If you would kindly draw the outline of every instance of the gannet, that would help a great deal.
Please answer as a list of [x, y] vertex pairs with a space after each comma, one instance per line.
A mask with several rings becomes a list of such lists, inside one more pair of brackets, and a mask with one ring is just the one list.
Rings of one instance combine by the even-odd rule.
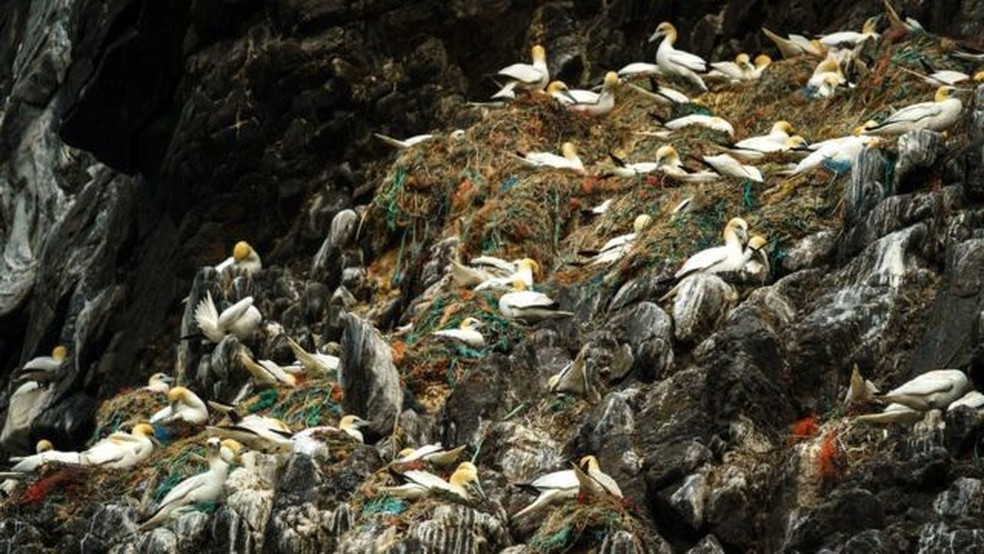
[[251, 414], [241, 418], [233, 410], [229, 415], [235, 414], [232, 424], [212, 426], [207, 427], [207, 431], [210, 435], [225, 439], [232, 439], [256, 451], [271, 453], [286, 452], [292, 451], [294, 444], [292, 438], [293, 432], [287, 424], [276, 418]]
[[131, 433], [116, 432], [99, 441], [88, 449], [78, 454], [78, 463], [82, 465], [94, 465], [117, 469], [129, 468], [148, 458], [153, 451], [154, 443], [152, 439], [154, 435], [153, 427], [145, 423], [134, 425]]
[[645, 62], [633, 62], [623, 67], [617, 71], [618, 77], [624, 80], [645, 79], [652, 77], [659, 77], [664, 75], [659, 65]]
[[842, 31], [833, 33], [819, 37], [820, 44], [829, 48], [838, 47], [845, 47], [852, 48], [861, 42], [870, 39], [876, 39], [880, 36], [876, 31], [877, 17], [870, 17], [864, 23], [861, 32], [851, 31]]
[[339, 422], [339, 430], [360, 442], [364, 442], [364, 438], [363, 433], [359, 430], [360, 428], [371, 424], [371, 422], [363, 419], [358, 416], [349, 414], [342, 417]]
[[[596, 456], [589, 455], [582, 458], [574, 470], [580, 484], [581, 490], [589, 489], [596, 493], [608, 494], [620, 498], [624, 497], [616, 481], [608, 475], [601, 471]], [[587, 481], [584, 476], [588, 477]]]
[[784, 38], [774, 33], [766, 28], [762, 27], [762, 31], [775, 43], [783, 58], [790, 58], [805, 54], [820, 57], [825, 55], [825, 48], [816, 40], [812, 40], [802, 35], [792, 34], [788, 35], [788, 38]]
[[958, 121], [963, 107], [961, 100], [950, 95], [956, 88], [949, 86], [942, 86], [937, 90], [934, 101], [914, 104], [900, 109], [889, 116], [883, 122], [873, 125], [867, 123], [864, 127], [864, 133], [876, 135], [900, 135], [913, 130], [926, 129], [937, 131], [946, 130]]
[[16, 381], [18, 382], [33, 381], [39, 383], [48, 383], [55, 379], [62, 364], [66, 358], [68, 353], [67, 348], [62, 345], [58, 345], [53, 348], [50, 356], [38, 356], [26, 362], [17, 374]]
[[683, 166], [678, 153], [672, 145], [664, 145], [657, 150], [656, 155], [659, 170], [665, 174], [683, 182], [700, 183], [712, 182], [720, 179], [720, 175], [716, 173], [708, 171], [688, 172]]
[[675, 49], [673, 45], [676, 41], [678, 36], [676, 28], [670, 22], [663, 22], [657, 28], [653, 35], [649, 38], [649, 42], [655, 42], [659, 37], [664, 37], [657, 50], [656, 61], [664, 75], [671, 75], [680, 77], [690, 82], [703, 91], [707, 90], [705, 83], [695, 72], [707, 73], [710, 69], [706, 61], [699, 57], [687, 52]]
[[165, 495], [156, 508], [153, 515], [138, 527], [138, 531], [142, 532], [160, 525], [165, 521], [180, 507], [197, 504], [214, 503], [220, 499], [225, 482], [228, 476], [230, 465], [221, 455], [222, 442], [218, 439], [213, 437], [208, 439], [206, 443], [209, 467], [208, 471], [188, 478], [178, 484]]
[[861, 404], [871, 402], [875, 394], [879, 392], [878, 388], [870, 381], [863, 378], [860, 373], [858, 366], [855, 364], [852, 371], [848, 389], [843, 402], [845, 406], [849, 407], [855, 404]]
[[365, 442], [363, 435], [357, 428], [370, 424], [370, 422], [352, 415], [342, 417], [338, 427], [329, 426], [327, 425], [307, 428], [295, 433], [291, 437], [293, 452], [304, 454], [308, 456], [326, 458], [330, 457], [326, 438], [342, 434], [361, 443]]
[[217, 272], [221, 273], [230, 268], [244, 273], [250, 275], [262, 269], [262, 263], [259, 256], [249, 243], [245, 241], [238, 241], [233, 248], [233, 255], [214, 267]]
[[757, 147], [733, 148], [735, 147], [723, 149], [735, 159], [744, 162], [753, 162], [760, 161], [769, 154], [793, 151], [800, 151], [808, 147], [809, 143], [801, 135], [794, 135], [784, 140], [782, 143], [776, 143], [765, 141], [759, 142]]
[[736, 217], [731, 219], [726, 225], [723, 232], [725, 244], [703, 250], [691, 256], [681, 268], [675, 273], [674, 277], [680, 279], [694, 273], [720, 273], [740, 270], [744, 263], [744, 247], [747, 241], [748, 224], [741, 218]]
[[959, 71], [949, 70], [945, 70], [935, 71], [928, 75], [912, 70], [904, 66], [898, 65], [899, 69], [918, 77], [923, 81], [934, 86], [952, 86], [972, 79], [976, 81], [984, 80], [984, 71], [979, 72], [973, 76]]
[[498, 302], [499, 311], [508, 318], [524, 320], [531, 323], [549, 319], [557, 319], [572, 316], [572, 312], [558, 310], [559, 305], [543, 293], [527, 290], [525, 284], [517, 278], [513, 284], [514, 290], [501, 296]]
[[531, 50], [532, 64], [518, 63], [500, 69], [497, 75], [507, 79], [506, 84], [492, 96], [492, 99], [515, 98], [515, 89], [522, 88], [536, 90], [543, 90], [549, 82], [549, 74], [547, 66], [545, 49], [540, 45], [534, 45]]
[[473, 287], [491, 278], [511, 275], [517, 271], [519, 260], [508, 261], [492, 256], [480, 256], [471, 259], [466, 266], [457, 260], [452, 259], [452, 277], [455, 284], [460, 287]]
[[297, 385], [297, 378], [286, 371], [276, 363], [270, 360], [254, 360], [245, 349], [241, 349], [238, 355], [240, 362], [243, 366], [250, 374], [255, 381], [262, 384], [275, 385], [281, 384], [293, 387]]
[[933, 409], [946, 409], [950, 403], [962, 397], [971, 387], [967, 377], [962, 371], [954, 369], [930, 370], [918, 376], [900, 386], [874, 398], [880, 402], [901, 404], [915, 410], [924, 412]]
[[827, 57], [818, 64], [807, 83], [806, 88], [807, 96], [812, 98], [821, 97], [828, 97], [832, 95], [837, 86], [847, 83], [837, 59], [831, 57]]
[[499, 277], [491, 277], [474, 287], [475, 292], [491, 288], [496, 289], [508, 288], [514, 280], [519, 279], [529, 288], [533, 286], [534, 280], [534, 275], [540, 272], [539, 264], [534, 260], [529, 258], [525, 258], [515, 262], [515, 271], [507, 275]]
[[416, 135], [402, 140], [378, 133], [374, 133], [374, 136], [389, 145], [398, 149], [406, 149], [429, 140], [436, 136], [432, 134], [426, 134]]
[[462, 320], [458, 328], [434, 331], [431, 334], [438, 337], [446, 338], [461, 342], [473, 348], [483, 348], [485, 345], [484, 335], [478, 330], [484, 325], [481, 321], [473, 317], [468, 317]]
[[768, 243], [766, 238], [760, 235], [753, 235], [749, 240], [744, 253], [744, 263], [742, 267], [741, 272], [745, 278], [751, 281], [756, 281], [764, 284], [768, 279], [771, 269], [767, 251], [765, 249]]
[[729, 122], [720, 117], [701, 114], [693, 114], [668, 121], [662, 125], [666, 128], [673, 130], [678, 130], [686, 127], [695, 125], [704, 127], [714, 131], [727, 134], [730, 138], [734, 136], [734, 128]]
[[580, 484], [573, 469], [547, 473], [528, 484], [540, 493], [530, 505], [515, 513], [512, 517], [518, 518], [560, 501], [576, 498], [579, 492]]
[[[570, 109], [593, 116], [607, 115], [615, 108], [615, 90], [619, 82], [618, 75], [614, 72], [608, 72], [605, 76], [601, 92], [597, 94], [592, 93], [594, 97], [583, 95], [579, 98], [574, 94], [576, 102], [567, 106]], [[575, 91], [570, 91], [573, 96]]]
[[393, 487], [382, 487], [380, 491], [393, 496], [414, 499], [422, 498], [438, 491], [450, 492], [465, 500], [485, 497], [480, 484], [476, 466], [470, 462], [461, 462], [448, 481], [442, 479], [428, 472], [416, 470], [407, 471], [401, 474], [408, 481], [404, 485]]
[[733, 177], [740, 179], [746, 179], [760, 183], [764, 181], [761, 171], [757, 167], [743, 164], [726, 153], [712, 156], [703, 155], [702, 159], [716, 171], [722, 175]]
[[639, 214], [633, 222], [633, 232], [618, 236], [608, 240], [594, 256], [590, 262], [591, 265], [596, 265], [612, 263], [619, 260], [631, 250], [638, 235], [652, 223], [652, 217], [647, 214]]
[[660, 169], [661, 163], [657, 161], [655, 162], [642, 162], [628, 163], [623, 160], [610, 151], [609, 156], [614, 163], [614, 167], [612, 171], [615, 175], [623, 177], [635, 177], [648, 174]]
[[54, 450], [51, 442], [44, 438], [36, 443], [36, 454], [28, 456], [18, 456], [10, 457], [9, 462], [16, 462], [8, 471], [18, 473], [28, 473], [33, 472], [45, 464], [52, 462], [67, 464], [79, 464], [79, 452], [66, 452]]
[[231, 334], [242, 340], [250, 338], [257, 330], [262, 319], [260, 312], [253, 304], [253, 298], [248, 296], [227, 308], [219, 315], [210, 293], [208, 291], [206, 296], [195, 309], [195, 319], [204, 336], [211, 341], [217, 343], [227, 334]]
[[581, 174], [585, 173], [584, 165], [578, 156], [575, 145], [570, 142], [565, 142], [562, 146], [562, 155], [558, 155], [548, 152], [536, 152], [524, 153], [520, 152], [513, 156], [532, 167], [539, 168], [543, 167], [564, 170], [570, 170]]
[[798, 163], [790, 175], [799, 175], [823, 165], [838, 173], [843, 173], [853, 167], [858, 157], [866, 146], [876, 141], [876, 137], [860, 134], [861, 128], [859, 127], [856, 134], [825, 141], [808, 146], [812, 152]]
[[171, 422], [183, 422], [194, 425], [202, 425], [208, 421], [208, 412], [206, 404], [194, 393], [185, 387], [179, 386], [170, 389], [167, 394], [170, 405], [155, 413], [150, 419], [151, 423], [158, 423], [165, 424]]
[[548, 379], [548, 391], [552, 393], [566, 393], [584, 397], [593, 402], [600, 396], [592, 381], [590, 371], [586, 364], [585, 357], [586, 348], [582, 347], [573, 361], [568, 364], [559, 372]]
[[965, 395], [954, 401], [947, 407], [947, 412], [952, 411], [962, 406], [968, 407], [976, 411], [980, 411], [984, 406], [984, 394], [976, 390], [970, 390]]
[[588, 213], [592, 215], [602, 215], [608, 211], [614, 199], [610, 198], [603, 201], [602, 203], [587, 210], [582, 210], [583, 212]]
[[708, 73], [707, 78], [724, 79], [734, 81], [738, 81], [751, 80], [756, 68], [751, 62], [750, 56], [746, 53], [739, 53], [733, 61], [713, 62], [709, 64], [713, 69]]
[[307, 351], [300, 345], [290, 337], [287, 337], [288, 345], [294, 354], [296, 361], [303, 366], [305, 371], [314, 376], [325, 376], [337, 372], [340, 364], [340, 358], [331, 355], [323, 354], [316, 352], [312, 353]]
[[436, 466], [447, 466], [455, 463], [465, 449], [465, 445], [450, 449], [445, 448], [441, 443], [436, 443], [422, 446], [418, 448], [406, 448], [400, 451], [399, 456], [393, 462], [393, 464], [403, 464], [418, 461], [430, 463]]
[[651, 90], [648, 90], [632, 83], [626, 83], [629, 89], [663, 106], [670, 107], [677, 105], [688, 104], [692, 101], [688, 96], [672, 88], [662, 86], [657, 83], [655, 79], [651, 79]]
[[158, 372], [150, 376], [148, 380], [148, 384], [141, 389], [155, 393], [166, 394], [170, 388], [170, 385], [174, 380], [166, 374]]
[[732, 145], [734, 149], [742, 149], [753, 150], [761, 152], [769, 152], [778, 151], [790, 137], [794, 130], [793, 126], [787, 121], [782, 120], [774, 122], [768, 134], [750, 137], [743, 139]]

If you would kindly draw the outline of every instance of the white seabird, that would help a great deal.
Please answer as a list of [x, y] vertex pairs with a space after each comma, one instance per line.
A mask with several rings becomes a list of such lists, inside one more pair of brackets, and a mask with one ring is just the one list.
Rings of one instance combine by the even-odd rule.
[[47, 383], [53, 381], [58, 375], [59, 370], [64, 361], [67, 357], [68, 352], [66, 347], [62, 345], [58, 345], [53, 348], [50, 356], [38, 356], [26, 362], [17, 373], [15, 381], [19, 382], [32, 381], [39, 383]]
[[763, 175], [757, 167], [743, 164], [726, 153], [710, 156], [705, 155], [701, 158], [719, 174], [740, 179], [746, 179], [760, 183], [764, 181]]
[[393, 496], [414, 499], [422, 498], [438, 491], [450, 492], [465, 500], [485, 497], [481, 487], [476, 466], [470, 462], [461, 462], [448, 481], [428, 472], [416, 470], [407, 471], [401, 474], [408, 481], [404, 485], [393, 487], [381, 487], [379, 491]]
[[250, 338], [257, 330], [262, 319], [260, 312], [253, 304], [253, 296], [248, 296], [224, 310], [219, 314], [209, 291], [204, 299], [197, 306], [195, 312], [195, 319], [204, 336], [211, 341], [216, 343], [220, 342], [225, 335], [231, 334], [242, 340]]
[[669, 130], [678, 130], [690, 126], [700, 126], [718, 132], [727, 134], [730, 138], [734, 136], [734, 128], [731, 123], [720, 117], [701, 114], [693, 114], [668, 121], [662, 125]]
[[416, 135], [402, 140], [378, 133], [374, 133], [374, 136], [381, 140], [383, 142], [397, 149], [407, 149], [427, 141], [428, 141], [436, 136], [432, 134], [426, 134]]
[[691, 256], [681, 268], [675, 273], [674, 277], [680, 279], [694, 273], [718, 273], [736, 271], [740, 270], [744, 264], [744, 247], [747, 241], [748, 224], [741, 218], [736, 217], [731, 219], [726, 225], [723, 232], [725, 244], [703, 250]]
[[[595, 493], [608, 494], [622, 499], [623, 495], [617, 483], [613, 478], [601, 471], [596, 457], [591, 454], [582, 458], [579, 463], [574, 469], [576, 475], [581, 486], [581, 490], [585, 492], [591, 491]], [[584, 479], [585, 475], [588, 479]]]
[[[293, 432], [285, 422], [275, 418], [253, 414], [241, 418], [236, 413], [231, 424], [206, 427], [210, 435], [225, 439], [232, 439], [256, 451], [272, 453], [292, 452], [294, 444], [292, 438]], [[234, 411], [228, 414], [233, 417]]]
[[36, 443], [36, 454], [25, 456], [16, 456], [10, 457], [9, 462], [16, 462], [8, 471], [18, 473], [28, 473], [33, 472], [45, 464], [52, 462], [67, 464], [79, 464], [79, 452], [66, 452], [54, 450], [53, 445], [49, 440], [43, 439]]
[[179, 386], [170, 389], [167, 394], [170, 405], [155, 413], [150, 419], [151, 423], [165, 424], [175, 422], [182, 422], [194, 425], [200, 425], [206, 423], [208, 419], [208, 410], [206, 404], [194, 393], [185, 387]]
[[549, 473], [541, 476], [528, 484], [538, 490], [539, 494], [531, 504], [515, 513], [511, 518], [518, 518], [560, 501], [576, 498], [579, 492], [580, 484], [573, 469]]
[[534, 45], [531, 50], [532, 64], [520, 63], [513, 64], [499, 70], [498, 76], [506, 78], [506, 84], [492, 96], [492, 99], [510, 99], [515, 97], [515, 89], [519, 88], [533, 90], [543, 90], [549, 82], [549, 73], [546, 62], [546, 51], [541, 45]]
[[963, 396], [971, 387], [965, 372], [955, 369], [934, 370], [921, 374], [900, 386], [882, 395], [875, 395], [875, 399], [884, 403], [897, 403], [922, 412], [932, 409], [946, 409], [949, 404]]
[[857, 159], [866, 146], [875, 144], [878, 138], [868, 135], [860, 134], [861, 129], [859, 127], [858, 134], [826, 140], [809, 146], [812, 151], [808, 156], [798, 162], [791, 174], [792, 176], [799, 175], [823, 165], [838, 173], [844, 173], [855, 165]]
[[618, 236], [608, 240], [594, 256], [589, 263], [593, 265], [608, 264], [617, 261], [626, 255], [632, 248], [636, 239], [642, 231], [646, 229], [652, 222], [652, 217], [647, 214], [640, 214], [633, 222], [633, 232]]
[[78, 454], [78, 463], [82, 465], [94, 465], [117, 469], [122, 469], [132, 467], [148, 458], [153, 451], [154, 443], [152, 439], [154, 435], [153, 427], [145, 423], [134, 425], [131, 433], [117, 432], [112, 434], [96, 443], [88, 449]]
[[826, 52], [824, 47], [816, 40], [812, 40], [804, 36], [796, 34], [790, 34], [787, 39], [778, 35], [763, 26], [762, 28], [763, 33], [775, 43], [783, 58], [790, 58], [805, 54], [820, 57], [824, 56]]
[[664, 145], [657, 150], [656, 155], [657, 162], [659, 165], [658, 169], [663, 173], [676, 179], [684, 182], [697, 183], [704, 183], [716, 181], [720, 179], [720, 175], [714, 172], [706, 171], [697, 171], [693, 172], [687, 171], [682, 164], [677, 150], [671, 145]]
[[426, 445], [416, 448], [406, 448], [400, 451], [399, 455], [393, 462], [393, 464], [403, 464], [418, 461], [430, 463], [436, 466], [447, 466], [455, 463], [465, 449], [465, 445], [450, 449], [446, 448], [440, 443]]
[[520, 279], [528, 288], [533, 286], [535, 274], [539, 273], [540, 269], [539, 264], [534, 260], [530, 258], [524, 258], [515, 262], [515, 271], [507, 275], [496, 277], [490, 277], [481, 283], [474, 287], [475, 291], [490, 289], [498, 289], [509, 288], [516, 279]]
[[288, 345], [294, 354], [296, 360], [310, 375], [322, 377], [337, 372], [340, 364], [340, 358], [330, 355], [307, 351], [292, 338], [287, 337], [287, 341]]
[[217, 272], [221, 273], [230, 268], [234, 270], [243, 272], [250, 275], [262, 269], [262, 263], [258, 254], [247, 241], [238, 241], [233, 248], [233, 255], [214, 267]]
[[271, 360], [254, 360], [245, 349], [241, 349], [238, 355], [240, 362], [243, 366], [250, 374], [254, 380], [261, 384], [274, 385], [280, 384], [292, 387], [297, 385], [297, 379], [293, 374], [289, 373], [283, 368]]
[[857, 404], [871, 402], [875, 394], [879, 392], [878, 388], [869, 380], [867, 380], [862, 377], [857, 364], [854, 364], [847, 392], [844, 399], [843, 404], [848, 407]]
[[518, 319], [532, 323], [548, 319], [555, 319], [573, 316], [572, 312], [558, 310], [559, 305], [544, 293], [528, 290], [522, 281], [517, 279], [513, 282], [514, 290], [501, 296], [498, 302], [499, 311], [505, 316], [512, 319]]
[[864, 133], [875, 135], [900, 135], [913, 130], [926, 129], [937, 131], [946, 130], [959, 120], [963, 105], [960, 99], [950, 96], [956, 89], [950, 86], [942, 86], [937, 90], [934, 101], [914, 104], [903, 108], [893, 113], [880, 123], [873, 125], [869, 123], [865, 124]]
[[653, 42], [659, 38], [664, 37], [657, 50], [656, 61], [664, 75], [677, 76], [690, 82], [704, 92], [708, 89], [698, 73], [707, 73], [710, 69], [708, 63], [698, 56], [687, 52], [675, 49], [673, 45], [679, 36], [676, 29], [670, 22], [663, 22], [657, 28], [653, 35], [649, 38], [649, 42]]
[[178, 508], [196, 504], [213, 503], [220, 499], [224, 485], [228, 477], [230, 465], [221, 455], [222, 444], [219, 438], [208, 438], [206, 444], [209, 467], [208, 471], [188, 478], [178, 484], [165, 495], [156, 508], [153, 515], [138, 527], [138, 531], [142, 532], [160, 525], [170, 517]]
[[576, 148], [574, 144], [570, 142], [564, 142], [561, 149], [562, 155], [558, 155], [550, 152], [542, 152], [518, 153], [515, 157], [529, 166], [536, 168], [550, 168], [562, 170], [569, 170], [581, 174], [585, 174], [585, 168], [580, 158], [578, 157]]
[[154, 393], [165, 394], [169, 391], [171, 383], [174, 382], [172, 378], [164, 373], [158, 372], [150, 376], [147, 384], [141, 389]]
[[481, 321], [474, 317], [468, 317], [462, 320], [458, 328], [434, 331], [431, 334], [438, 337], [445, 338], [461, 342], [473, 348], [481, 348], [485, 346], [485, 338], [479, 330], [483, 325]]
[[864, 23], [861, 32], [851, 31], [842, 31], [836, 32], [819, 37], [819, 42], [824, 46], [830, 48], [852, 48], [859, 43], [869, 39], [876, 39], [880, 36], [876, 31], [877, 17], [870, 17]]

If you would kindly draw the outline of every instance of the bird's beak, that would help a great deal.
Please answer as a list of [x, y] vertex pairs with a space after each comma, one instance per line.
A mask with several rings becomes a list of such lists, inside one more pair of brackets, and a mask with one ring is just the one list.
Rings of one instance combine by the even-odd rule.
[[568, 91], [564, 90], [565, 91], [561, 91], [563, 95], [571, 101], [571, 102], [576, 104], [577, 102], [576, 98], [571, 94]]
[[743, 229], [738, 227], [737, 232], [737, 233], [743, 245], [748, 243], [748, 237], [747, 232]]
[[650, 37], [647, 42], [654, 42], [659, 38], [663, 36], [663, 32], [661, 30], [657, 30]]
[[476, 481], [472, 483], [472, 487], [478, 495], [482, 500], [487, 500], [487, 497], [482, 487], [480, 482], [476, 480]]

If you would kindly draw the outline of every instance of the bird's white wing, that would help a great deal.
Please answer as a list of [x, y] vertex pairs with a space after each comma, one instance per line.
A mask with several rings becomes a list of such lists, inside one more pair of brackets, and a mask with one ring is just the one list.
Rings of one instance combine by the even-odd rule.
[[223, 334], [219, 327], [219, 314], [210, 293], [207, 293], [206, 297], [200, 301], [195, 310], [195, 319], [202, 333], [210, 340], [217, 343], [221, 341]]
[[683, 66], [695, 72], [705, 72], [707, 69], [707, 63], [703, 58], [687, 52], [678, 50], [674, 50], [669, 54], [669, 59], [672, 63]]
[[520, 291], [511, 293], [509, 299], [511, 304], [518, 308], [545, 307], [552, 307], [556, 305], [554, 301], [546, 295], [542, 293], [534, 291]]
[[252, 296], [248, 296], [234, 304], [223, 311], [218, 320], [218, 324], [220, 328], [227, 328], [243, 316], [252, 305], [254, 301]]
[[866, 37], [864, 34], [854, 31], [841, 31], [822, 36], [819, 40], [820, 43], [826, 46], [836, 46], [840, 44], [848, 43], [853, 44]]
[[784, 145], [773, 137], [765, 136], [757, 136], [744, 139], [734, 144], [735, 148], [750, 150], [754, 150], [760, 152], [775, 152], [781, 150]]
[[726, 246], [719, 246], [703, 250], [691, 256], [681, 268], [676, 272], [675, 277], [680, 277], [693, 272], [707, 269], [721, 262], [727, 258], [728, 251]]
[[530, 84], [536, 83], [543, 79], [543, 73], [531, 65], [523, 63], [517, 63], [501, 69], [497, 74], [523, 83]]
[[740, 78], [744, 75], [742, 70], [735, 62], [727, 61], [722, 62], [713, 62], [709, 65], [725, 76], [735, 78]]
[[549, 473], [538, 478], [531, 482], [530, 485], [542, 491], [553, 489], [578, 488], [578, 480], [573, 470], [565, 470]]
[[945, 392], [950, 390], [954, 387], [967, 382], [966, 375], [958, 370], [936, 370], [922, 374], [885, 394], [886, 396], [901, 395], [912, 395], [923, 396], [938, 392]]
[[618, 236], [611, 239], [604, 244], [598, 252], [601, 253], [632, 243], [636, 237], [636, 233], [629, 233], [624, 235]]
[[656, 64], [640, 62], [635, 62], [627, 65], [620, 69], [617, 73], [619, 77], [626, 78], [653, 76], [658, 76], [662, 75], [662, 69]]
[[891, 123], [906, 122], [915, 122], [927, 118], [938, 116], [942, 110], [942, 106], [938, 103], [934, 102], [925, 102], [902, 108], [891, 115], [880, 125], [887, 125]]
[[209, 477], [208, 471], [188, 478], [181, 482], [169, 491], [165, 497], [160, 502], [156, 511], [159, 511], [169, 505], [177, 503], [193, 494], [198, 489], [204, 485]]
[[411, 470], [401, 474], [411, 482], [430, 489], [438, 489], [449, 490], [450, 486], [446, 481], [428, 472], [415, 470]]
[[524, 159], [529, 163], [534, 166], [565, 167], [571, 164], [568, 160], [562, 156], [546, 152], [533, 152], [531, 153], [527, 153]]
[[598, 103], [600, 96], [599, 94], [591, 91], [576, 89], [571, 89], [566, 92], [579, 104], [594, 104]]
[[469, 263], [473, 266], [486, 266], [498, 269], [507, 274], [511, 274], [516, 271], [516, 264], [511, 262], [506, 261], [496, 257], [490, 256], [480, 256], [471, 259]]

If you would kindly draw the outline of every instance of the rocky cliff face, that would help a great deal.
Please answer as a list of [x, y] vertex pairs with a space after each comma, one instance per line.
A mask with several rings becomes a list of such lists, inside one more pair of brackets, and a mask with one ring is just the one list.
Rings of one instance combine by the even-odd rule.
[[[609, 68], [653, 57], [645, 38], [665, 18], [678, 23], [684, 45], [715, 59], [766, 47], [757, 27], [814, 31], [856, 24], [879, 7], [842, 3], [606, 3], [238, 1], [193, 3], [109, 0], [11, 2], [0, 8], [0, 138], [0, 378], [57, 344], [71, 345], [68, 363], [42, 399], [32, 425], [4, 431], [4, 451], [23, 454], [42, 436], [64, 449], [79, 447], [111, 426], [104, 403], [158, 370], [173, 373], [208, 398], [229, 401], [246, 377], [229, 359], [234, 345], [213, 347], [181, 339], [195, 330], [189, 312], [207, 289], [228, 292], [207, 270], [243, 238], [263, 253], [266, 271], [247, 286], [267, 317], [309, 346], [337, 340], [343, 349], [344, 396], [335, 408], [375, 417], [366, 437], [385, 448], [347, 445], [326, 461], [296, 455], [282, 464], [253, 452], [234, 476], [223, 507], [179, 518], [176, 532], [122, 533], [145, 509], [155, 485], [97, 473], [57, 473], [56, 496], [93, 498], [85, 508], [48, 498], [5, 513], [0, 539], [11, 548], [41, 551], [83, 543], [92, 550], [382, 551], [686, 551], [972, 551], [984, 548], [979, 425], [971, 412], [947, 413], [945, 430], [922, 436], [852, 427], [837, 410], [852, 364], [888, 388], [930, 368], [960, 367], [982, 387], [980, 324], [982, 311], [981, 162], [984, 131], [980, 90], [949, 140], [931, 131], [912, 136], [889, 154], [868, 150], [851, 176], [804, 187], [817, 210], [793, 224], [805, 208], [781, 194], [771, 203], [754, 190], [752, 203], [715, 196], [703, 210], [716, 226], [723, 207], [747, 211], [782, 244], [771, 284], [740, 298], [711, 294], [698, 324], [684, 334], [671, 304], [660, 302], [673, 253], [654, 241], [650, 253], [605, 276], [563, 272], [563, 246], [626, 224], [587, 229], [567, 201], [606, 191], [590, 179], [562, 181], [550, 213], [501, 210], [463, 185], [511, 182], [484, 154], [441, 138], [442, 153], [391, 155], [370, 133], [401, 135], [460, 128], [481, 148], [515, 149], [503, 128], [520, 120], [523, 147], [577, 137], [593, 160], [619, 144], [602, 126], [538, 108], [521, 116], [486, 115], [463, 105], [494, 90], [485, 76], [522, 56], [532, 41], [547, 44], [551, 69], [568, 82], [587, 82]], [[550, 295], [576, 311], [574, 320], [524, 328], [496, 321], [494, 346], [484, 352], [426, 350], [425, 331], [478, 306], [495, 298], [419, 300], [437, 282], [452, 250], [517, 254], [525, 242], [551, 274]], [[490, 500], [466, 505], [440, 498], [411, 503], [374, 496], [373, 489], [394, 479], [381, 471], [395, 447], [394, 422], [404, 443], [471, 444]], [[534, 497], [514, 485], [593, 453], [626, 493], [626, 503], [574, 502], [532, 522], [507, 518]], [[902, 5], [939, 35], [966, 35], [980, 29], [984, 13], [976, 1]], [[551, 397], [545, 379], [582, 352], [599, 377], [597, 398]], [[347, 207], [366, 205], [363, 234], [354, 243], [333, 220]], [[417, 213], [400, 212], [411, 191], [416, 202], [449, 185], [447, 199]], [[251, 347], [278, 361], [289, 351], [280, 336]], [[648, 108], [623, 111], [620, 130], [639, 128]], [[397, 338], [392, 329], [411, 320], [419, 332]], [[642, 191], [664, 213], [671, 197]], [[472, 225], [450, 243], [455, 216]], [[510, 188], [544, 184], [517, 176]], [[743, 112], [749, 127], [764, 116]]]

